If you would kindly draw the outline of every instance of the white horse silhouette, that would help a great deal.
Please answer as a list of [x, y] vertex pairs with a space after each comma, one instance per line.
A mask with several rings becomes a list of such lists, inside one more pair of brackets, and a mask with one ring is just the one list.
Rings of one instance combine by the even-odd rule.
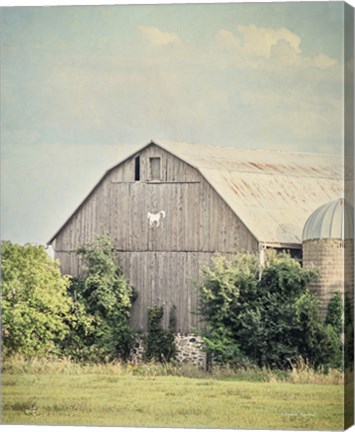
[[164, 210], [161, 211], [155, 214], [148, 212], [147, 215], [149, 222], [149, 223], [151, 227], [155, 224], [158, 227], [160, 224], [160, 219], [165, 217], [166, 214]]

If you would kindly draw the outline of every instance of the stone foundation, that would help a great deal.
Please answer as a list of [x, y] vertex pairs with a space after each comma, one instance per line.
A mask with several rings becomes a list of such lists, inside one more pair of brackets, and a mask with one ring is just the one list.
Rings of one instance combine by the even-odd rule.
[[191, 363], [197, 366], [197, 367], [205, 369], [206, 367], [206, 354], [203, 350], [203, 343], [200, 337], [193, 334], [181, 333], [175, 334], [176, 357], [179, 362], [184, 363]]
[[[193, 334], [185, 333], [177, 333], [175, 336], [176, 360], [181, 363], [190, 363], [196, 366], [196, 367], [206, 369], [206, 355], [203, 351], [203, 345], [202, 341], [200, 337]], [[144, 344], [143, 337], [139, 337], [136, 341], [131, 353], [131, 359], [132, 363], [142, 363], [144, 360]]]
[[142, 337], [137, 337], [133, 347], [131, 351], [130, 358], [131, 362], [135, 364], [143, 363], [144, 359], [144, 350], [145, 350], [144, 346], [144, 342]]

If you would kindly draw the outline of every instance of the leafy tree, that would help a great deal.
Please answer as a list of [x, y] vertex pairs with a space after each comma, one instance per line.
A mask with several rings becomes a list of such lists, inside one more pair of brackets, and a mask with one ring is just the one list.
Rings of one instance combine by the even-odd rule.
[[353, 307], [353, 303], [350, 299], [347, 294], [345, 294], [344, 305], [344, 363], [345, 369], [353, 370], [354, 364], [354, 328], [353, 315], [354, 311]]
[[336, 334], [340, 335], [343, 331], [343, 312], [344, 310], [342, 297], [339, 291], [334, 294], [328, 305], [327, 314], [326, 318], [325, 323], [331, 325], [336, 333]]
[[73, 300], [73, 313], [75, 320], [71, 328], [71, 332], [64, 344], [64, 348], [67, 354], [79, 360], [102, 361], [108, 361], [118, 358], [128, 358], [133, 340], [133, 335], [129, 325], [130, 310], [135, 296], [134, 291], [123, 274], [116, 261], [115, 250], [109, 235], [103, 235], [97, 237], [92, 243], [84, 245], [77, 249], [77, 253], [82, 259], [84, 271], [82, 276], [74, 280], [70, 288], [70, 295]]
[[317, 278], [317, 271], [313, 269], [303, 269], [298, 262], [286, 254], [270, 253], [267, 257], [265, 268], [260, 272], [258, 257], [252, 254], [238, 254], [230, 261], [223, 257], [216, 257], [211, 266], [203, 270], [204, 282], [200, 288], [200, 311], [205, 323], [205, 328], [202, 334], [206, 347], [206, 351], [213, 354], [214, 360], [240, 365], [250, 362], [259, 366], [266, 366], [274, 368], [285, 368], [298, 361], [300, 356], [304, 357], [309, 363], [316, 367], [327, 364], [339, 366], [341, 356], [336, 329], [329, 323], [322, 322], [316, 297], [308, 291], [308, 285]]
[[5, 240], [2, 244], [2, 297], [1, 301], [2, 317], [2, 338], [5, 356], [18, 353], [28, 357], [45, 355], [57, 352], [56, 344], [65, 337], [69, 330], [67, 323], [71, 320], [70, 310], [72, 301], [66, 295], [69, 284], [69, 277], [61, 275], [58, 264], [48, 256], [43, 246], [37, 246], [29, 244], [22, 246]]
[[[206, 347], [207, 353], [213, 354], [214, 361], [236, 364], [244, 361], [240, 346], [235, 337], [236, 332], [242, 331], [247, 332], [247, 328], [251, 325], [255, 330], [251, 337], [250, 343], [254, 350], [256, 339], [259, 340], [257, 326], [257, 310], [253, 316], [248, 304], [257, 302], [258, 294], [258, 284], [259, 270], [257, 256], [249, 254], [239, 254], [229, 260], [222, 256], [215, 258], [211, 267], [205, 267], [203, 271], [205, 282], [200, 288], [201, 292], [199, 313], [205, 320], [205, 330], [202, 334]], [[241, 319], [244, 315], [245, 321]]]
[[[341, 338], [337, 326], [334, 327], [327, 319], [323, 322], [318, 305], [318, 301], [315, 296], [307, 290], [297, 301], [297, 316], [298, 348], [300, 355], [315, 367], [323, 366], [337, 368], [341, 368], [342, 364], [342, 347]], [[333, 316], [337, 325], [341, 319], [341, 314], [337, 318], [334, 314]], [[329, 311], [333, 309], [331, 303], [328, 308], [328, 317]]]

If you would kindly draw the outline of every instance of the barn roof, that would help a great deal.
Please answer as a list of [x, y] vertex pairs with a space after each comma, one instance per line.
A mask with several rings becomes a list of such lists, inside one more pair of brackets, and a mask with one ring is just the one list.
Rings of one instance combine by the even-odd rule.
[[321, 205], [343, 196], [343, 167], [341, 155], [335, 155], [304, 153], [291, 153], [283, 151], [257, 150], [196, 145], [163, 141], [158, 140], [153, 142], [195, 167], [205, 178], [259, 241], [271, 245], [281, 245], [296, 246], [301, 244], [303, 227], [310, 214]]
[[[302, 241], [302, 232], [304, 224], [311, 213], [323, 204], [343, 196], [343, 164], [341, 156], [335, 155], [304, 153], [293, 153], [269, 150], [257, 150], [199, 145], [195, 144], [154, 140], [130, 156], [131, 157], [140, 152], [149, 145], [155, 144], [197, 169], [245, 225], [259, 242], [277, 246], [299, 247]], [[106, 173], [69, 219], [50, 240], [50, 245], [67, 223], [85, 202], [96, 188], [112, 170], [128, 159], [126, 158]]]

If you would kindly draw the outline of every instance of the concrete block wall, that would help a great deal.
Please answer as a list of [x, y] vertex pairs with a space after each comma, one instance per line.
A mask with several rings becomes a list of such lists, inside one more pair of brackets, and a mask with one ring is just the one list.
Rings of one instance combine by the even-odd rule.
[[[326, 316], [328, 304], [335, 292], [340, 291], [343, 296], [344, 294], [344, 241], [340, 239], [317, 239], [313, 240], [307, 240], [303, 242], [303, 265], [305, 268], [314, 266], [318, 268], [320, 272], [320, 277], [318, 282], [313, 284], [310, 288], [319, 298], [321, 312], [323, 317]], [[349, 256], [347, 260], [351, 259]]]

